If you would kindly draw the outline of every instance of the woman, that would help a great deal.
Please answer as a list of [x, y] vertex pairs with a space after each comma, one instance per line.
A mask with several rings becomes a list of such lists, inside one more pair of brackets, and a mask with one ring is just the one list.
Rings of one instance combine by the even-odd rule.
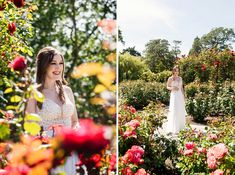
[[[70, 87], [66, 86], [66, 82], [64, 78], [64, 59], [61, 53], [55, 49], [51, 47], [45, 47], [39, 51], [37, 56], [36, 73], [36, 83], [41, 86], [37, 89], [44, 94], [45, 98], [44, 102], [42, 103], [37, 102], [36, 100], [32, 98], [28, 101], [26, 109], [26, 113], [37, 113], [41, 118], [40, 126], [42, 126], [42, 130], [45, 131], [48, 136], [52, 137], [53, 135], [52, 126], [59, 125], [75, 128], [78, 126], [78, 120], [73, 93]], [[70, 156], [67, 160], [64, 166], [59, 167], [53, 170], [53, 172], [58, 172], [63, 171], [67, 174], [76, 175], [76, 169], [75, 165], [77, 162], [77, 158], [74, 156]]]
[[172, 76], [168, 78], [167, 85], [167, 89], [171, 91], [170, 98], [170, 102], [169, 111], [167, 119], [167, 131], [173, 133], [173, 134], [177, 134], [180, 130], [185, 128], [186, 119], [185, 118], [186, 114], [185, 105], [185, 100], [183, 86], [182, 78], [179, 75], [179, 70], [178, 66], [175, 66], [172, 71]]

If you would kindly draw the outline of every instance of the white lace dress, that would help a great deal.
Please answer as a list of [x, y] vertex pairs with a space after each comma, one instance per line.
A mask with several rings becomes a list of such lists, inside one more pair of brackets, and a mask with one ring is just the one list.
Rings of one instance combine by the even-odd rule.
[[167, 116], [167, 132], [170, 132], [174, 134], [177, 134], [180, 130], [185, 128], [186, 120], [185, 116], [186, 118], [185, 102], [183, 94], [181, 88], [182, 90], [182, 78], [178, 79], [180, 80], [173, 80], [171, 84], [171, 88], [172, 87], [174, 86], [179, 88], [179, 90], [172, 90], [170, 95], [170, 99], [169, 112]]
[[[65, 95], [65, 103], [61, 106], [63, 107], [60, 106], [52, 100], [46, 98], [44, 102], [43, 103], [42, 108], [40, 111], [38, 108], [38, 115], [40, 115], [41, 119], [40, 125], [42, 126], [44, 131], [46, 131], [47, 136], [52, 137], [53, 135], [53, 131], [49, 130], [50, 126], [55, 125], [62, 125], [67, 127], [71, 127], [71, 117], [74, 111], [75, 107], [66, 94]], [[51, 171], [52, 174], [57, 174], [60, 172], [64, 172], [68, 175], [76, 175], [76, 168], [75, 164], [77, 163], [78, 159], [76, 155], [72, 153], [72, 156], [68, 157], [64, 165], [56, 168]]]

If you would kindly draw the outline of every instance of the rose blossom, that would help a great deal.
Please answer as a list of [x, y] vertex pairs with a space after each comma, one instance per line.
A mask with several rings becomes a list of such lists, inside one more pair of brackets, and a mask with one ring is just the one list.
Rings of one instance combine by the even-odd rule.
[[125, 154], [122, 159], [124, 163], [126, 163], [131, 162], [135, 164], [139, 164], [143, 163], [143, 159], [140, 158], [142, 157], [144, 153], [144, 149], [139, 146], [133, 145], [135, 146], [130, 147], [132, 148], [128, 150]]
[[112, 154], [110, 161], [109, 168], [109, 170], [114, 171], [116, 168], [116, 153]]
[[15, 57], [15, 58], [9, 65], [9, 67], [13, 68], [15, 71], [22, 71], [27, 67], [26, 60], [23, 56], [17, 56], [19, 57]]
[[206, 148], [198, 148], [197, 151], [198, 153], [202, 153], [206, 154]]
[[140, 168], [142, 169], [138, 169], [138, 171], [133, 175], [150, 175], [144, 170], [146, 169]]
[[91, 168], [95, 167], [97, 168], [101, 166], [101, 155], [99, 154], [95, 154], [88, 158], [86, 158], [83, 154], [79, 154], [79, 156], [78, 163], [75, 165], [80, 166], [84, 165], [89, 169], [93, 169]]
[[76, 129], [66, 128], [61, 129], [61, 131], [58, 135], [58, 139], [62, 138], [62, 146], [65, 150], [69, 152], [74, 150], [78, 152], [79, 153], [83, 153], [92, 154], [100, 152], [103, 149], [109, 144], [111, 138], [107, 138], [106, 135], [107, 127], [97, 125], [90, 119], [82, 119], [78, 122], [80, 123], [80, 127]]
[[185, 147], [189, 150], [194, 148], [195, 147], [195, 143], [191, 142], [187, 142], [185, 145]]
[[224, 173], [225, 172], [219, 169], [217, 169], [217, 170], [211, 173], [211, 175], [223, 175]]
[[207, 155], [208, 157], [213, 155], [216, 159], [220, 159], [224, 157], [228, 152], [228, 150], [225, 144], [221, 143], [216, 145], [215, 145], [208, 150], [208, 154]]
[[209, 168], [212, 169], [216, 168], [217, 164], [216, 159], [214, 156], [211, 156], [207, 158], [207, 163]]
[[216, 134], [212, 134], [212, 133], [208, 135], [207, 140], [216, 140], [218, 138]]
[[12, 23], [8, 23], [8, 29], [10, 34], [13, 35], [16, 30], [16, 27], [14, 22], [10, 22]]
[[190, 150], [186, 150], [182, 153], [185, 155], [192, 155], [193, 153], [193, 149], [188, 149]]
[[15, 6], [19, 8], [24, 6], [24, 0], [13, 0], [13, 2], [15, 5]]
[[126, 167], [124, 169], [123, 168], [121, 172], [122, 174], [123, 175], [133, 175], [133, 173], [130, 167], [128, 167], [130, 166]]

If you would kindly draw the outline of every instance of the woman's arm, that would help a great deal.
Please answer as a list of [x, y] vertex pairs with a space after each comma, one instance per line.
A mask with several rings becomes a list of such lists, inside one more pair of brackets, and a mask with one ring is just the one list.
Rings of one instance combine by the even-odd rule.
[[167, 89], [171, 91], [172, 89], [173, 91], [173, 87], [171, 87], [172, 79], [170, 76], [167, 81]]
[[68, 95], [71, 101], [74, 105], [75, 106], [73, 114], [71, 117], [72, 124], [72, 128], [74, 128], [78, 127], [78, 123], [79, 125], [78, 121], [78, 117], [76, 107], [74, 96], [72, 91], [70, 87], [66, 86], [67, 92], [68, 90]]
[[29, 98], [26, 105], [25, 112], [26, 114], [31, 113], [36, 113], [36, 100], [33, 98]]

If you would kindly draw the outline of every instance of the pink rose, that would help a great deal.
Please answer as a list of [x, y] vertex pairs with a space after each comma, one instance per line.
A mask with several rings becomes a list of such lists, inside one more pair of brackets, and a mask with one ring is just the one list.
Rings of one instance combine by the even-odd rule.
[[198, 153], [203, 154], [201, 153], [206, 154], [206, 148], [198, 148], [197, 151]]
[[207, 163], [209, 168], [212, 169], [216, 168], [217, 164], [216, 159], [214, 156], [211, 156], [207, 158]]
[[122, 160], [125, 164], [126, 163], [130, 162], [139, 165], [137, 164], [142, 164], [143, 162], [143, 161], [142, 157], [144, 153], [144, 149], [139, 146], [133, 145], [135, 146], [130, 147], [132, 148], [128, 150], [122, 158]]
[[216, 134], [209, 134], [207, 138], [207, 140], [216, 140], [218, 138]]
[[210, 157], [208, 156], [213, 156], [217, 159], [220, 159], [224, 157], [228, 152], [228, 150], [225, 144], [221, 143], [216, 145], [215, 145], [208, 150], [208, 152], [207, 156]]
[[189, 150], [194, 148], [195, 147], [195, 143], [191, 142], [187, 142], [185, 145], [185, 147]]
[[130, 167], [129, 166], [127, 167], [123, 169], [122, 169], [121, 173], [123, 174], [121, 175], [133, 175], [133, 173]]
[[140, 168], [142, 169], [138, 169], [138, 171], [133, 175], [150, 175], [144, 170], [146, 169]]
[[193, 149], [188, 149], [190, 150], [186, 150], [182, 153], [187, 156], [189, 155], [192, 155], [193, 153]]
[[217, 170], [211, 173], [211, 175], [223, 175], [224, 173], [225, 172], [219, 169], [217, 169]]

